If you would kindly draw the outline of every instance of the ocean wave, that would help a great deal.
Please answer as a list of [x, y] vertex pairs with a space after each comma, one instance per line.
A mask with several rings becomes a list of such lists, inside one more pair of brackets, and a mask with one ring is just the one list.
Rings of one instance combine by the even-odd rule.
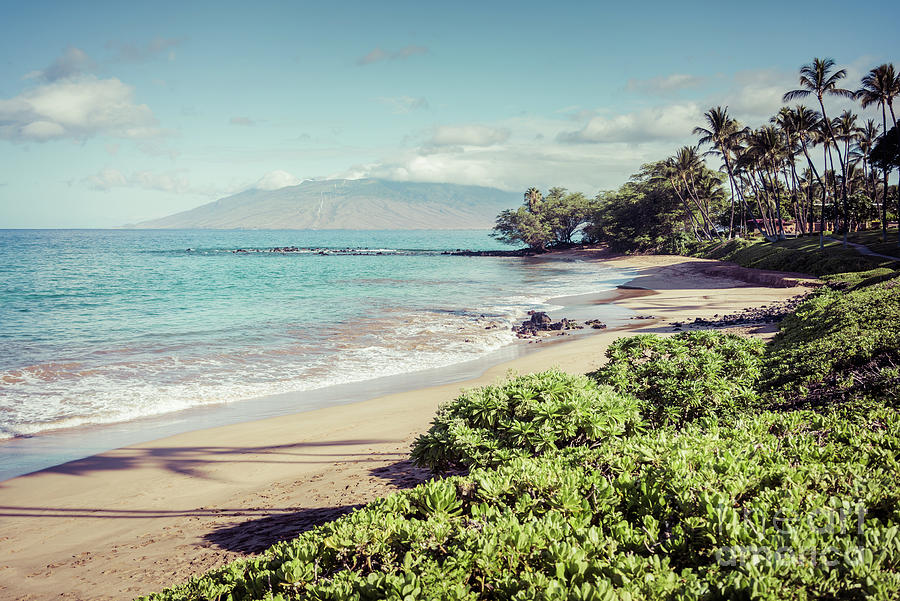
[[[188, 324], [153, 336], [151, 331], [134, 333], [128, 343], [106, 346], [93, 343], [77, 353], [68, 349], [66, 361], [41, 361], [0, 370], [0, 438], [30, 435], [53, 429], [127, 421], [202, 406], [247, 400], [280, 393], [309, 390], [445, 366], [476, 359], [516, 341], [511, 326], [530, 310], [557, 310], [546, 301], [550, 298], [609, 290], [624, 279], [622, 272], [597, 270], [597, 265], [575, 262], [558, 265], [550, 262], [529, 267], [525, 280], [506, 283], [499, 278], [493, 292], [485, 292], [483, 280], [459, 278], [459, 271], [442, 281], [436, 272], [421, 280], [373, 276], [364, 272], [354, 273], [355, 282], [398, 287], [396, 305], [375, 304], [358, 315], [308, 323], [284, 321], [217, 328]], [[459, 292], [436, 303], [433, 297], [415, 297], [415, 291], [449, 283]]]

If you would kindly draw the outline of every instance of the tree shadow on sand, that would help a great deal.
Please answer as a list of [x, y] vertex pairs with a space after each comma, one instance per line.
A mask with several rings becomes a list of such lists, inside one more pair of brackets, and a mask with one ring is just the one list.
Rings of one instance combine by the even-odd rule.
[[362, 503], [335, 507], [301, 509], [295, 512], [279, 514], [259, 519], [247, 521], [216, 530], [205, 535], [204, 540], [226, 550], [248, 554], [259, 553], [278, 542], [294, 538], [300, 534], [348, 513], [363, 506]]
[[370, 470], [371, 474], [398, 489], [405, 489], [414, 487], [434, 477], [434, 474], [429, 470], [425, 468], [416, 467], [410, 459], [404, 459], [393, 463]]
[[[228, 551], [249, 554], [259, 553], [276, 543], [294, 538], [300, 534], [365, 506], [365, 502], [327, 507], [297, 509], [257, 519], [250, 520], [220, 528], [203, 536], [204, 540]], [[433, 474], [429, 470], [417, 467], [407, 458], [390, 464], [371, 469], [369, 473], [380, 481], [379, 491], [367, 501], [373, 501], [377, 498], [399, 490], [412, 488], [432, 478]]]

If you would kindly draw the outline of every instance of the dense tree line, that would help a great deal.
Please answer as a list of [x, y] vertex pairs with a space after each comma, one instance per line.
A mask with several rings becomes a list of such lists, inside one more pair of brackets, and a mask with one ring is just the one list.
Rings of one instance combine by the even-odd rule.
[[[704, 113], [704, 122], [694, 129], [698, 145], [682, 147], [667, 159], [647, 164], [616, 192], [600, 192], [594, 199], [553, 187], [545, 199], [536, 188], [529, 189], [521, 209], [501, 213], [494, 231], [497, 239], [541, 249], [570, 242], [578, 231], [587, 242], [605, 242], [618, 249], [677, 251], [686, 240], [704, 241], [739, 237], [755, 231], [774, 241], [789, 234], [806, 235], [832, 230], [846, 234], [872, 221], [879, 221], [884, 241], [887, 237], [887, 222], [900, 216], [900, 196], [889, 182], [893, 170], [900, 172], [900, 137], [893, 102], [900, 94], [900, 76], [890, 63], [871, 68], [854, 91], [846, 86], [846, 69], [837, 69], [834, 60], [817, 58], [800, 68], [798, 88], [784, 93], [784, 103], [807, 99], [815, 102], [812, 107], [801, 104], [784, 107], [756, 129], [741, 124], [729, 114], [728, 107], [714, 106]], [[862, 119], [849, 108], [833, 118], [827, 110], [830, 99], [854, 99], [863, 107], [880, 108], [881, 119]], [[706, 159], [714, 157], [721, 163], [718, 171], [708, 168]]]

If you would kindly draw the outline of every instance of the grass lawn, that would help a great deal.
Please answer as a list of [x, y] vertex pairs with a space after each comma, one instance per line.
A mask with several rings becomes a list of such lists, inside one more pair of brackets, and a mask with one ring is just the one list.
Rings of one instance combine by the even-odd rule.
[[753, 243], [739, 240], [709, 244], [698, 249], [692, 254], [703, 257], [731, 261], [746, 267], [805, 273], [817, 276], [826, 276], [851, 272], [866, 272], [878, 269], [893, 270], [898, 268], [898, 262], [878, 257], [861, 255], [857, 250], [851, 247], [844, 247], [840, 242], [827, 239], [824, 248], [820, 250], [818, 234], [775, 242], [764, 241]]
[[900, 248], [897, 241], [898, 231], [896, 227], [887, 229], [887, 242], [882, 242], [882, 237], [881, 230], [868, 230], [851, 233], [848, 237], [849, 241], [865, 245], [873, 251], [882, 254], [900, 257]]

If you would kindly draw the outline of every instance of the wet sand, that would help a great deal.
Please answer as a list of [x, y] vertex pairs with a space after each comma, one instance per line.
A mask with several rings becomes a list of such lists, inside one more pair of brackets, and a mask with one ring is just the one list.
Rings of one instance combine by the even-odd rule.
[[[456, 396], [460, 389], [502, 381], [510, 369], [524, 374], [556, 366], [574, 373], [590, 371], [602, 364], [606, 347], [619, 336], [640, 332], [672, 333], [671, 324], [762, 306], [806, 292], [804, 287], [782, 287], [799, 282], [796, 275], [748, 270], [719, 262], [663, 256], [620, 257], [575, 253], [580, 257], [638, 271], [628, 290], [612, 301], [655, 319], [635, 320], [633, 325], [559, 343], [541, 342], [542, 349], [489, 368], [475, 378], [386, 395], [355, 403], [184, 433], [147, 443], [128, 446], [0, 483], [0, 599], [128, 599], [170, 586], [230, 560], [250, 554], [392, 491], [415, 485], [429, 475], [407, 462], [409, 447], [417, 435], [427, 429], [437, 407]], [[609, 297], [579, 297], [560, 304], [585, 305], [610, 302]], [[740, 333], [768, 337], [775, 331], [774, 326], [743, 327]]]

